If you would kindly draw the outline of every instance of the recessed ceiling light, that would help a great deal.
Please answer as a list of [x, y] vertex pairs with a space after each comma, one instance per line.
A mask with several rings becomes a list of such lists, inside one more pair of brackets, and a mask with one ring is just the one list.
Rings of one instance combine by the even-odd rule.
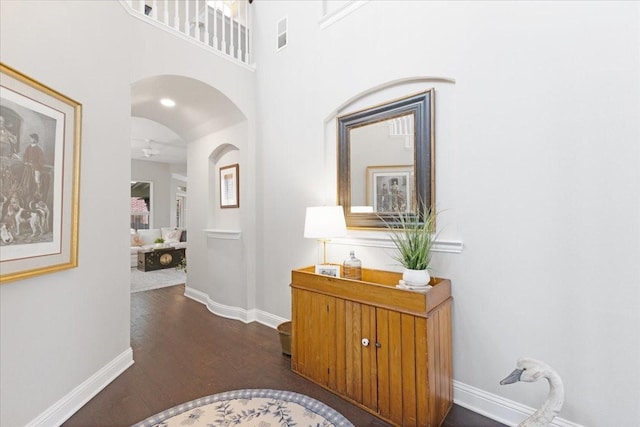
[[176, 104], [174, 100], [167, 98], [162, 98], [160, 101], [161, 104], [166, 107], [174, 107]]

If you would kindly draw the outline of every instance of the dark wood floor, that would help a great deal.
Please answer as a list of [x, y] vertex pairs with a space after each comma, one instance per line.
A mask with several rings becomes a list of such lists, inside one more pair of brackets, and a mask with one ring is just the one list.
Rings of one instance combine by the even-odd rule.
[[[375, 417], [290, 371], [290, 358], [282, 355], [278, 331], [257, 323], [246, 324], [212, 315], [203, 305], [184, 297], [184, 285], [131, 294], [131, 342], [135, 363], [62, 425], [68, 427], [129, 426], [150, 416], [176, 405], [201, 397], [233, 389], [266, 388], [293, 391], [310, 396], [332, 407], [341, 413], [357, 427], [383, 427], [388, 425]], [[503, 425], [455, 405], [442, 426], [497, 427]]]

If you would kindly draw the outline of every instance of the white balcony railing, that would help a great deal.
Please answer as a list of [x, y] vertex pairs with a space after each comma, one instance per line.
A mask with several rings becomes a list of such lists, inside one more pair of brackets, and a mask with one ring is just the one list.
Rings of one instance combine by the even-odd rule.
[[252, 59], [250, 6], [248, 0], [121, 0], [133, 14], [143, 19], [148, 19], [170, 31], [174, 31], [195, 41], [203, 44], [226, 56], [230, 59], [249, 65]]

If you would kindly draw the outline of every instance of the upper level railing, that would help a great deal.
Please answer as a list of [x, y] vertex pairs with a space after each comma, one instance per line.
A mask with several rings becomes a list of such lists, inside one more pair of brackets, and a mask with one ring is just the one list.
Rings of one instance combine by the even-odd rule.
[[170, 31], [174, 31], [195, 41], [211, 48], [232, 60], [248, 65], [252, 64], [251, 25], [250, 6], [248, 0], [120, 0], [133, 14], [143, 19], [148, 19]]

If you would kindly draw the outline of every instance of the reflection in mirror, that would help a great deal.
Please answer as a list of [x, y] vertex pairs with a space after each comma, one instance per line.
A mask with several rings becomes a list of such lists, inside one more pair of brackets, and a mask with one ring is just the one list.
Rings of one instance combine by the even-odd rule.
[[149, 229], [151, 226], [151, 208], [152, 182], [140, 181], [131, 181], [131, 203], [130, 228], [135, 230], [140, 229]]
[[[385, 212], [410, 212], [412, 208], [411, 191], [415, 180], [413, 162], [414, 155], [413, 114], [405, 115], [352, 129], [350, 133], [351, 151], [350, 161], [351, 184], [351, 213], [355, 210], [384, 213]], [[367, 207], [359, 210], [358, 206]]]
[[428, 210], [434, 202], [433, 181], [433, 89], [425, 92], [343, 116], [338, 118], [338, 204], [345, 206], [345, 218], [349, 227], [384, 228], [383, 218], [387, 219], [397, 212], [412, 213], [422, 216], [422, 201]]

